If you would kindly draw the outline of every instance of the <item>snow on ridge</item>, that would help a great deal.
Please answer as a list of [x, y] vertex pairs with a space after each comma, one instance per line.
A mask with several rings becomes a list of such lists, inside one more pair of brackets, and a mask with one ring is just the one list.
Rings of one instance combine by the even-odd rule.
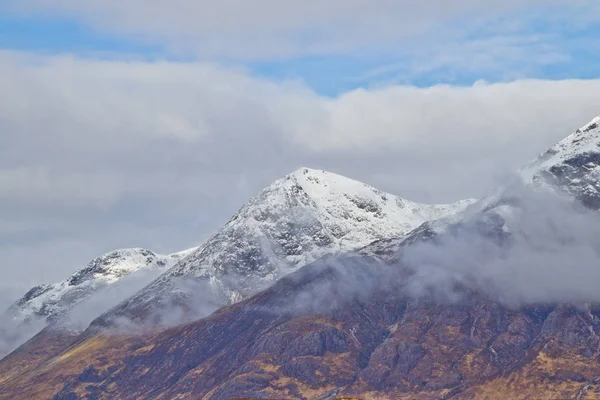
[[191, 248], [170, 254], [166, 257], [169, 257], [177, 261], [180, 261], [184, 259], [194, 252], [199, 249], [199, 246]]
[[124, 277], [141, 270], [166, 270], [193, 252], [196, 248], [168, 255], [158, 254], [144, 248], [130, 248], [111, 251], [93, 260], [85, 267], [77, 271], [64, 280], [56, 283], [39, 285], [33, 288], [8, 310], [8, 314], [12, 319], [25, 320], [32, 317], [44, 317], [50, 319], [58, 318], [101, 288], [114, 284]]
[[225, 226], [185, 260], [171, 269], [131, 299], [127, 307], [134, 307], [151, 302], [174, 290], [174, 281], [179, 278], [191, 277], [206, 279], [214, 290], [227, 298], [233, 303], [269, 285], [279, 278], [324, 256], [358, 249], [377, 240], [402, 237], [427, 220], [441, 218], [461, 211], [475, 201], [471, 199], [448, 205], [427, 205], [415, 203], [381, 191], [363, 183], [334, 173], [307, 168], [301, 168], [274, 182], [250, 200], [229, 220]]
[[530, 183], [539, 180], [539, 172], [548, 170], [552, 167], [563, 163], [579, 155], [585, 154], [596, 153], [600, 152], [600, 115], [553, 146], [528, 165], [519, 171], [525, 182]]
[[[552, 192], [560, 192], [580, 201], [586, 207], [593, 210], [600, 210], [600, 115], [541, 154], [534, 160], [518, 171], [521, 180], [498, 188], [463, 211], [444, 218], [428, 221], [425, 228], [431, 232], [438, 234], [445, 232], [452, 226], [493, 214], [496, 218], [491, 219], [502, 232], [510, 232], [511, 228], [522, 211], [512, 198], [513, 183], [517, 189], [522, 183], [534, 190], [548, 190]], [[384, 252], [390, 249], [399, 248], [402, 243], [384, 243], [374, 247], [376, 251]], [[373, 251], [368, 248], [364, 251]]]
[[600, 210], [600, 115], [561, 141], [541, 155], [533, 162], [520, 171], [520, 175], [526, 184], [532, 184], [537, 187], [543, 187], [571, 195], [581, 203], [591, 209]]
[[426, 221], [439, 219], [459, 212], [475, 201], [471, 199], [463, 200], [453, 204], [428, 205], [416, 203], [379, 190], [369, 185], [334, 173], [306, 168], [301, 168], [286, 177], [297, 182], [315, 203], [317, 210], [325, 221], [333, 221], [338, 224], [340, 220], [346, 220], [347, 230], [341, 241], [347, 241], [348, 250], [358, 248], [383, 238], [403, 236]]

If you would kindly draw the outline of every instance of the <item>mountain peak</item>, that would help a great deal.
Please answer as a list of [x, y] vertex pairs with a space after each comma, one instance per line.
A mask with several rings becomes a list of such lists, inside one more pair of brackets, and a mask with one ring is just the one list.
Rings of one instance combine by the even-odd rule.
[[538, 170], [552, 166], [581, 154], [590, 153], [598, 153], [600, 150], [600, 115], [562, 140], [542, 154], [532, 163], [523, 170], [535, 174]]
[[461, 211], [473, 202], [469, 200], [447, 205], [427, 205], [415, 203], [377, 189], [361, 182], [330, 172], [307, 168], [301, 168], [272, 183], [249, 201], [228, 221], [226, 225], [195, 252], [140, 292], [118, 311], [131, 315], [147, 310], [150, 303], [160, 303], [162, 296], [177, 292], [175, 283], [180, 277], [197, 278], [209, 282], [217, 298], [232, 302], [236, 302], [271, 284], [282, 276], [327, 255], [357, 250], [377, 240], [402, 237], [426, 221], [446, 217]]
[[357, 182], [360, 184], [367, 185], [363, 183], [356, 180], [339, 174], [324, 170], [305, 167], [302, 167], [285, 176], [284, 179], [295, 179], [307, 181], [313, 183], [319, 183], [319, 180], [326, 182], [330, 180], [336, 180]]
[[276, 181], [247, 203], [230, 222], [238, 223], [245, 219], [246, 229], [250, 226], [258, 228], [258, 235], [272, 236], [268, 232], [274, 233], [281, 230], [283, 221], [290, 225], [302, 225], [307, 223], [324, 228], [323, 234], [331, 238], [331, 242], [346, 242], [355, 244], [352, 248], [361, 247], [381, 238], [402, 236], [426, 221], [441, 218], [460, 211], [470, 204], [470, 199], [453, 204], [431, 205], [416, 203], [382, 191], [362, 182], [335, 173], [303, 167]]
[[282, 183], [292, 181], [307, 189], [312, 187], [331, 188], [337, 187], [338, 189], [344, 189], [339, 186], [343, 185], [362, 186], [368, 187], [368, 185], [345, 176], [323, 170], [302, 167], [287, 175], [283, 178], [274, 182], [273, 185], [277, 186]]
[[292, 176], [297, 177], [307, 175], [314, 175], [312, 176], [320, 175], [331, 174], [330, 172], [323, 170], [316, 169], [307, 167], [301, 167], [286, 176]]

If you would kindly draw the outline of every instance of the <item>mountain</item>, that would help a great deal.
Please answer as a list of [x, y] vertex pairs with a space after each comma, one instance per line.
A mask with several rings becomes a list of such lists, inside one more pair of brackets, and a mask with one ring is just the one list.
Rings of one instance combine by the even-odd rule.
[[[74, 337], [46, 330], [0, 362], [0, 398], [106, 399], [167, 398], [222, 400], [237, 398], [306, 399], [320, 400], [339, 399], [595, 399], [600, 397], [600, 307], [595, 296], [576, 302], [547, 300], [516, 303], [499, 295], [498, 287], [510, 293], [511, 286], [520, 285], [521, 271], [531, 272], [528, 263], [541, 263], [523, 289], [528, 292], [545, 283], [558, 269], [576, 272], [576, 284], [589, 279], [591, 288], [598, 282], [577, 268], [588, 252], [575, 241], [580, 218], [570, 224], [568, 218], [582, 217], [597, 225], [598, 211], [576, 179], [591, 178], [589, 161], [559, 174], [554, 166], [571, 166], [568, 162], [594, 154], [587, 146], [576, 148], [571, 145], [557, 148], [552, 162], [543, 156], [521, 171], [528, 187], [518, 186], [500, 190], [457, 215], [433, 222], [425, 222], [406, 235], [381, 238], [350, 253], [325, 256], [277, 280], [266, 289], [199, 320], [172, 328], [133, 334], [131, 330], [105, 330], [105, 318], [97, 319], [85, 332]], [[557, 209], [544, 210], [544, 191], [530, 195], [529, 188], [543, 187], [567, 194], [588, 208], [584, 214], [564, 214], [565, 219], [552, 220]], [[529, 245], [533, 251], [547, 251], [548, 258], [525, 257], [501, 276], [492, 275], [497, 265], [484, 257], [499, 257], [493, 262], [509, 262], [516, 247], [518, 256]], [[582, 140], [591, 143], [599, 136], [596, 128], [585, 130]], [[543, 211], [536, 225], [528, 218], [538, 210]], [[560, 299], [552, 290], [544, 290], [545, 299]], [[571, 205], [579, 212], [577, 203], [561, 200], [558, 206]], [[546, 242], [556, 234], [559, 242]], [[434, 282], [444, 291], [433, 291]], [[462, 265], [480, 266], [479, 271]], [[580, 236], [588, 237], [586, 228]]]
[[[466, 200], [446, 205], [427, 205], [415, 203], [381, 191], [365, 184], [333, 173], [306, 168], [301, 168], [272, 184], [246, 203], [221, 230], [188, 257], [114, 311], [115, 315], [139, 316], [158, 304], [191, 291], [197, 297], [199, 292], [205, 294], [195, 302], [235, 303], [267, 287], [281, 277], [324, 256], [355, 250], [377, 240], [402, 237], [426, 221], [447, 217], [462, 211], [475, 200]], [[186, 287], [191, 278], [198, 279], [207, 285]]]
[[[4, 342], [0, 349], [0, 355], [5, 351], [22, 340], [23, 335], [35, 333], [48, 323], [53, 323], [62, 319], [72, 310], [93, 295], [135, 273], [148, 272], [155, 274], [161, 271], [165, 271], [189, 255], [195, 248], [168, 255], [157, 254], [149, 250], [139, 248], [115, 250], [93, 260], [85, 267], [77, 271], [64, 280], [56, 283], [36, 286], [30, 290], [4, 313], [0, 317], [3, 326], [0, 330], [0, 343]], [[132, 287], [130, 292], [119, 293], [121, 301], [125, 297], [134, 293], [136, 289]], [[111, 307], [107, 305], [105, 309], [96, 310], [99, 314]], [[115, 301], [119, 300], [118, 296]]]

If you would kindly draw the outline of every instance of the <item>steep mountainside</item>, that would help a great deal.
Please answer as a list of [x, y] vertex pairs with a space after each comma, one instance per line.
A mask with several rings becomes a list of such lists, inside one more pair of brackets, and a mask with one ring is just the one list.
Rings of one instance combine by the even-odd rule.
[[236, 302], [268, 286], [281, 277], [324, 256], [354, 250], [377, 240], [402, 237], [426, 221], [447, 217], [463, 210], [475, 200], [466, 200], [450, 205], [426, 205], [415, 203], [378, 190], [363, 183], [333, 173], [302, 168], [275, 182], [243, 206], [224, 227], [184, 261], [166, 273], [114, 312], [130, 316], [136, 316], [150, 308], [148, 304], [157, 304], [175, 293], [178, 297], [182, 291], [178, 285], [182, 278], [199, 278], [209, 283], [209, 288], [193, 288], [197, 291], [213, 291], [212, 298], [223, 304]]

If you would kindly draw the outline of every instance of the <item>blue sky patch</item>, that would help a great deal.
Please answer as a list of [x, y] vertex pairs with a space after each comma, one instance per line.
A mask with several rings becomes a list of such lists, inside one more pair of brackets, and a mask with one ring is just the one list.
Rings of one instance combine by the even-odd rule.
[[[461, 38], [453, 38], [447, 43], [436, 37], [423, 38], [423, 43], [379, 52], [357, 52], [350, 54], [303, 56], [281, 60], [236, 62], [254, 75], [275, 81], [292, 80], [301, 81], [320, 94], [334, 96], [356, 88], [368, 88], [393, 84], [411, 85], [424, 87], [438, 84], [471, 85], [478, 81], [498, 82], [524, 78], [553, 79], [579, 78], [587, 79], [600, 77], [600, 23], [591, 23], [584, 25], [566, 24], [559, 21], [549, 22], [535, 15], [520, 14], [518, 18], [520, 23], [514, 32], [500, 32], [496, 27], [508, 25], [512, 19], [504, 17]], [[85, 24], [69, 18], [4, 13], [0, 18], [0, 49], [52, 54], [67, 53], [85, 57], [104, 58], [129, 58], [154, 60], [193, 61], [193, 57], [170, 52], [160, 45], [142, 44], [135, 40], [100, 32]], [[223, 64], [232, 65], [231, 61], [220, 60]]]

